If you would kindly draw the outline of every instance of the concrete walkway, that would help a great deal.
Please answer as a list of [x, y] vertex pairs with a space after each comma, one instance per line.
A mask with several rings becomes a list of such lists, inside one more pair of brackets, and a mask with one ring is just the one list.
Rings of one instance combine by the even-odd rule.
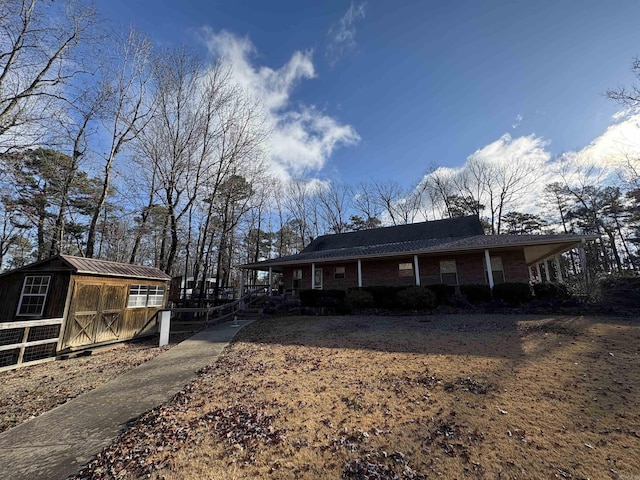
[[[107, 383], [31, 420], [0, 434], [0, 478], [16, 480], [62, 480], [77, 473], [79, 469], [119, 434], [127, 422], [135, 419], [145, 412], [167, 401], [196, 376], [198, 370], [214, 362], [240, 329], [229, 322], [214, 326], [195, 335], [145, 363]], [[250, 324], [253, 320], [240, 321], [241, 327]]]

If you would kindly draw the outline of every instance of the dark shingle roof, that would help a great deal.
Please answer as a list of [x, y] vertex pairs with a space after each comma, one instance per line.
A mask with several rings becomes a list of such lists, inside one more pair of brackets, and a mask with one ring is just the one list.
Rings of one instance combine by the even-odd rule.
[[[311, 249], [312, 244], [299, 254], [263, 261], [245, 266], [256, 268], [299, 263], [309, 263], [315, 261], [342, 260], [359, 258], [409, 255], [423, 253], [442, 253], [481, 250], [487, 248], [504, 248], [520, 246], [524, 247], [554, 244], [574, 245], [583, 240], [594, 240], [597, 236], [589, 235], [485, 235], [481, 233], [467, 236], [454, 236], [448, 237], [415, 239], [406, 241], [399, 235], [395, 236], [395, 240], [380, 244], [356, 245], [342, 248], [324, 249]], [[398, 231], [396, 227], [388, 227], [383, 235], [373, 238], [392, 238], [386, 232]], [[349, 245], [339, 238], [335, 243], [323, 243], [322, 246], [333, 245]], [[342, 237], [350, 234], [336, 235], [336, 237]], [[412, 225], [421, 225], [424, 229], [424, 223]], [[325, 236], [318, 239], [322, 239], [333, 236]], [[429, 224], [434, 222], [424, 222]]]
[[474, 216], [463, 217], [379, 228], [346, 233], [321, 236], [312, 241], [300, 254], [340, 249], [378, 245], [386, 245], [396, 243], [400, 241], [405, 242], [474, 236], [483, 234], [483, 229], [478, 217]]

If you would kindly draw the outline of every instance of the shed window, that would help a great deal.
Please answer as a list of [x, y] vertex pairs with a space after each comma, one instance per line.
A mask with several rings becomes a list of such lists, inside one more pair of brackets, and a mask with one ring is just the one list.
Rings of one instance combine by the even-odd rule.
[[441, 281], [443, 284], [454, 285], [458, 285], [457, 269], [455, 260], [444, 260], [440, 262], [440, 267]]
[[17, 316], [41, 316], [43, 312], [51, 276], [26, 276], [24, 282], [18, 308]]
[[345, 277], [345, 267], [343, 266], [341, 267], [335, 267], [334, 278], [337, 279], [344, 279]]
[[[501, 257], [491, 257], [490, 262], [491, 260], [491, 267], [493, 276], [494, 284], [504, 283], [505, 281], [503, 266], [502, 262]], [[488, 284], [488, 276], [486, 270], [486, 262], [484, 262], [484, 267], [486, 279]]]
[[164, 302], [164, 298], [165, 286], [148, 286], [148, 295], [147, 306], [152, 307], [163, 306]]
[[131, 285], [129, 290], [129, 294], [127, 306], [130, 308], [145, 307], [147, 302], [147, 295], [148, 287], [145, 285]]
[[408, 262], [410, 263], [400, 263], [399, 266], [399, 276], [402, 277], [408, 277], [413, 276], [413, 263]]
[[303, 274], [302, 269], [294, 269], [293, 272], [293, 281], [292, 288], [297, 289], [301, 288], [302, 284], [302, 280]]

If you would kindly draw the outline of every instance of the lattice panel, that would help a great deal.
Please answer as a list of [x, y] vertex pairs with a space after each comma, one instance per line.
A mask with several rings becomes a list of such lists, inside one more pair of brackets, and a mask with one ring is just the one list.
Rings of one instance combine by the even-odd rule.
[[47, 339], [55, 338], [59, 336], [61, 325], [57, 324], [58, 325], [49, 325], [33, 327], [30, 329], [27, 342], [29, 342]]
[[56, 343], [49, 343], [51, 344], [38, 345], [26, 347], [24, 351], [23, 358], [23, 362], [28, 362], [42, 359], [50, 357], [55, 356], [56, 348]]
[[19, 349], [0, 351], [0, 367], [15, 365], [17, 364], [19, 356]]
[[24, 327], [20, 328], [13, 328], [0, 330], [0, 345], [10, 345], [23, 342], [24, 332]]

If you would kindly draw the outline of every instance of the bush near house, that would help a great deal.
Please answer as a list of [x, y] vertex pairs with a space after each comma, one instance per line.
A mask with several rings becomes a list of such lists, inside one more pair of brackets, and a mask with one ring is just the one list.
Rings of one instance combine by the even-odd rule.
[[303, 307], [336, 307], [343, 303], [346, 296], [346, 292], [342, 290], [324, 290], [306, 289], [304, 290], [300, 290], [299, 295], [301, 303]]
[[625, 274], [623, 275], [613, 275], [601, 278], [596, 282], [596, 297], [601, 301], [609, 303], [614, 303], [620, 306], [636, 307], [640, 306], [640, 275]]
[[437, 305], [449, 305], [453, 303], [452, 299], [455, 293], [455, 287], [451, 285], [441, 284], [436, 284], [434, 285], [430, 285], [426, 288], [428, 288], [435, 294], [436, 298]]
[[374, 308], [375, 304], [374, 298], [372, 294], [368, 291], [360, 289], [352, 289], [347, 292], [345, 299], [345, 304], [348, 309], [354, 311], [358, 311], [360, 310]]
[[417, 286], [413, 286], [404, 289], [396, 293], [395, 300], [398, 307], [402, 309], [418, 311], [433, 309], [436, 305], [437, 301], [436, 296], [428, 287]]
[[395, 298], [397, 293], [407, 287], [387, 286], [369, 286], [362, 289], [372, 294], [376, 308], [392, 310], [396, 308]]
[[528, 283], [520, 283], [516, 282], [510, 283], [508, 282], [495, 285], [492, 292], [494, 300], [500, 300], [509, 305], [517, 305], [529, 302], [532, 297], [531, 288]]
[[550, 283], [537, 283], [533, 285], [533, 292], [536, 298], [540, 300], [567, 300], [572, 297], [566, 284]]
[[492, 297], [491, 294], [491, 288], [487, 285], [474, 284], [470, 285], [461, 285], [460, 290], [461, 294], [465, 297], [468, 302], [474, 305], [490, 302]]

